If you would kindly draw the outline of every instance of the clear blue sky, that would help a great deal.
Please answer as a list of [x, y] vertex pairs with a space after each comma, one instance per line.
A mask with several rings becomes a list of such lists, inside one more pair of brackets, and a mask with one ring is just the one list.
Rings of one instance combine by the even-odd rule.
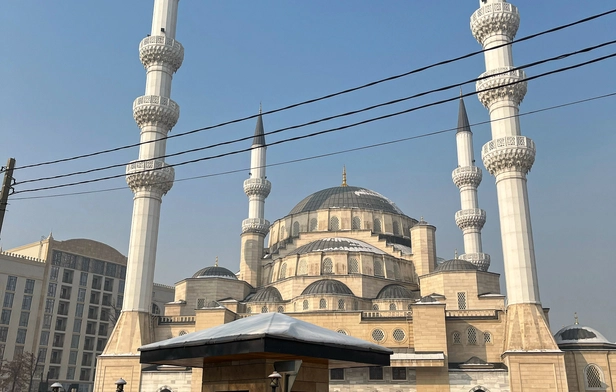
[[[181, 107], [181, 116], [173, 134], [256, 113], [262, 101], [264, 111], [365, 83], [480, 49], [469, 29], [469, 18], [479, 1], [228, 2], [182, 0], [180, 4], [177, 38], [186, 48], [185, 63], [174, 78], [172, 97]], [[150, 30], [152, 1], [17, 1], [3, 3], [0, 15], [2, 86], [0, 90], [0, 162], [15, 156], [18, 166], [138, 142], [139, 131], [132, 118], [132, 101], [144, 91], [145, 74], [138, 58], [138, 43]], [[616, 340], [615, 264], [616, 223], [616, 97], [522, 117], [522, 133], [537, 142], [537, 159], [528, 179], [532, 218], [543, 306], [550, 307], [553, 331], [571, 322], [577, 310], [581, 323], [596, 327], [612, 341]], [[461, 233], [453, 220], [459, 205], [458, 191], [451, 181], [451, 171], [456, 165], [454, 133], [447, 133], [413, 141], [267, 169], [273, 188], [265, 209], [270, 222], [284, 216], [306, 195], [340, 183], [342, 166], [346, 164], [349, 184], [373, 189], [392, 199], [409, 217], [422, 217], [437, 227], [438, 256], [451, 259], [455, 249], [463, 250]], [[247, 217], [247, 199], [241, 188], [250, 158], [247, 153], [176, 168], [177, 179], [242, 169], [241, 173], [176, 183], [163, 202], [155, 281], [170, 285], [213, 263], [217, 255], [222, 266], [238, 270], [241, 220]], [[53, 230], [55, 239], [92, 238], [127, 252], [133, 197], [123, 178], [48, 192], [14, 195], [6, 215], [0, 244], [6, 249], [38, 240]], [[457, 102], [451, 103], [312, 139], [268, 148], [269, 164], [450, 128], [457, 123]], [[267, 131], [474, 78], [485, 70], [482, 56], [475, 57], [334, 99], [263, 118]], [[526, 112], [616, 91], [615, 59], [531, 82], [520, 111]], [[513, 46], [516, 66], [613, 39], [616, 14], [602, 19]], [[518, 38], [612, 8], [613, 1], [565, 2], [517, 0], [522, 17]], [[492, 271], [503, 273], [494, 179], [486, 174], [479, 191], [480, 206], [487, 211], [488, 221], [483, 231], [484, 250], [492, 255]], [[90, 159], [15, 172], [18, 181], [137, 159], [136, 148]], [[251, 121], [168, 141], [168, 153], [252, 134], [255, 123]], [[457, 95], [457, 89], [314, 127], [271, 136], [269, 142], [347, 123]], [[614, 52], [614, 46], [526, 71], [532, 75]], [[473, 96], [465, 99], [471, 124], [488, 120], [488, 113]], [[245, 143], [169, 159], [170, 164], [249, 146]], [[122, 190], [65, 197], [17, 200], [22, 197], [118, 188]], [[477, 160], [481, 146], [491, 138], [488, 125], [473, 127]], [[122, 174], [122, 168], [100, 173], [105, 175]], [[19, 188], [62, 183], [52, 181]]]

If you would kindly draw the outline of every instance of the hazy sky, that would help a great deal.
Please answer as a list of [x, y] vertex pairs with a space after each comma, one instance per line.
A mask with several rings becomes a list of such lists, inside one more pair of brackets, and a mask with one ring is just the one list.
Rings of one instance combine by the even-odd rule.
[[[181, 117], [170, 135], [257, 113], [260, 101], [266, 111], [382, 78], [481, 49], [469, 30], [469, 17], [478, 7], [479, 1], [364, 1], [244, 2], [181, 0], [176, 38], [185, 46], [185, 62], [174, 78], [172, 97], [181, 107]], [[152, 1], [44, 1], [22, 0], [3, 3], [0, 15], [2, 85], [0, 89], [0, 164], [14, 156], [19, 166], [135, 143], [139, 141], [139, 130], [132, 118], [132, 101], [144, 91], [145, 73], [138, 59], [138, 42], [150, 32]], [[581, 323], [595, 327], [611, 340], [616, 340], [616, 256], [616, 96], [521, 117], [522, 133], [537, 142], [537, 157], [528, 182], [542, 303], [549, 308], [553, 332], [573, 321], [573, 312], [578, 312]], [[266, 203], [266, 217], [272, 222], [286, 215], [305, 195], [340, 184], [342, 165], [346, 165], [349, 184], [373, 189], [393, 200], [409, 217], [423, 218], [437, 227], [438, 256], [452, 259], [455, 249], [462, 251], [462, 236], [453, 219], [460, 206], [458, 190], [451, 181], [451, 171], [457, 166], [453, 131], [435, 136], [266, 169], [273, 189]], [[155, 281], [171, 285], [219, 259], [221, 265], [235, 271], [239, 268], [241, 220], [247, 217], [248, 203], [241, 184], [248, 175], [249, 154], [245, 153], [176, 168], [176, 180], [240, 169], [238, 173], [177, 182], [163, 201]], [[11, 196], [0, 243], [5, 249], [36, 241], [52, 232], [55, 239], [88, 238], [104, 242], [127, 254], [133, 197], [123, 178], [86, 185]], [[456, 126], [458, 102], [453, 102], [314, 138], [269, 147], [268, 163], [272, 164], [447, 129]], [[264, 117], [266, 132], [471, 79], [486, 71], [482, 55], [325, 101]], [[585, 67], [532, 81], [520, 110], [524, 113], [616, 91], [615, 58]], [[615, 39], [616, 14], [513, 46], [517, 66]], [[518, 38], [613, 8], [613, 1], [571, 2], [518, 0], [522, 20]], [[484, 251], [492, 255], [491, 272], [503, 273], [502, 258], [494, 179], [485, 173], [479, 192], [480, 207], [489, 215], [483, 231]], [[112, 164], [122, 164], [137, 158], [136, 148], [86, 159], [14, 172], [18, 182]], [[343, 119], [269, 136], [268, 142], [317, 131], [459, 95], [459, 89], [454, 89]], [[255, 121], [250, 121], [169, 140], [167, 152], [171, 153], [253, 134]], [[616, 45], [526, 70], [530, 76], [615, 52]], [[123, 167], [97, 173], [17, 186], [16, 191], [123, 173]], [[168, 159], [172, 164], [249, 147], [250, 141]], [[465, 99], [471, 124], [487, 121], [488, 113], [474, 96]], [[491, 139], [489, 125], [472, 126], [478, 164], [481, 146]], [[57, 197], [51, 195], [90, 191], [97, 193]], [[463, 87], [464, 93], [475, 91], [472, 83]]]

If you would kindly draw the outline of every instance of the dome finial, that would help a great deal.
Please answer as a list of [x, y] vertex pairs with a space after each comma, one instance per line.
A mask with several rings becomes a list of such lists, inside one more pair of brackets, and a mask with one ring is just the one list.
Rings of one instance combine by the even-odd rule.
[[218, 267], [218, 256], [216, 256], [215, 262], [215, 266]]
[[457, 247], [454, 251], [454, 259], [458, 259], [458, 254]]
[[574, 315], [575, 325], [578, 325], [579, 323], [577, 312], [574, 312]]
[[342, 181], [342, 187], [347, 187], [346, 172], [346, 168], [347, 167], [343, 166]]

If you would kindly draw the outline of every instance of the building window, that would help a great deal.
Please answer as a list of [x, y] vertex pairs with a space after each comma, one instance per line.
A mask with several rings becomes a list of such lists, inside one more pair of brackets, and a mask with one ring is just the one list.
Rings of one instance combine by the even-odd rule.
[[18, 344], [25, 344], [27, 330], [25, 329], [20, 328], [19, 330], [18, 328], [16, 342]]
[[356, 216], [352, 218], [352, 230], [360, 230], [361, 228], [361, 219], [358, 217]]
[[308, 271], [307, 266], [307, 262], [305, 259], [301, 259], [299, 262], [298, 269], [298, 275], [307, 275]]
[[86, 325], [86, 334], [95, 335], [96, 333], [97, 322], [88, 321]]
[[56, 333], [55, 333], [53, 338], [53, 342], [52, 343], [53, 347], [63, 347], [64, 343], [64, 334]]
[[[101, 308], [100, 316], [100, 320], [103, 321], [108, 321], [109, 319], [109, 309], [107, 308]], [[157, 311], [159, 312], [156, 314], [160, 314], [160, 309], [157, 309]], [[158, 308], [159, 307], [155, 304], [152, 305], [154, 305]], [[155, 310], [154, 308], [153, 310]]]
[[261, 309], [261, 313], [268, 313], [268, 308], [267, 306], [263, 306]]
[[310, 221], [309, 231], [316, 231], [318, 226], [317, 222], [318, 223], [316, 218], [312, 218]]
[[59, 303], [58, 310], [58, 314], [61, 315], [68, 315], [70, 303], [69, 302], [61, 301]]
[[75, 372], [75, 367], [69, 367], [67, 370], [67, 377], [66, 375], [67, 380], [74, 380]]
[[82, 303], [77, 303], [76, 306], [75, 313], [75, 317], [79, 317], [79, 318], [83, 317], [84, 304]]
[[372, 307], [373, 310], [377, 310], [378, 312], [379, 308], [379, 305], [377, 304], [373, 304]]
[[17, 277], [13, 276], [9, 276], [7, 282], [6, 290], [9, 291], [15, 291], [16, 287], [17, 279]]
[[283, 224], [280, 228], [279, 237], [280, 240], [284, 239], [286, 236], [286, 229], [284, 225]]
[[98, 335], [101, 336], [107, 336], [108, 332], [108, 324], [104, 323], [100, 323], [99, 326]]
[[593, 364], [589, 364], [585, 369], [584, 374], [585, 374], [586, 388], [590, 389], [591, 388], [598, 388], [603, 389], [604, 387], [602, 372], [598, 366]]
[[394, 303], [390, 303], [389, 305], [389, 309], [390, 311], [394, 311], [397, 310], [396, 304]]
[[51, 379], [58, 379], [59, 377], [59, 372], [60, 368], [58, 367], [49, 367], [48, 372], [48, 378]]
[[62, 282], [65, 283], [72, 284], [73, 280], [74, 271], [72, 270], [66, 269], [63, 271], [63, 275]]
[[55, 330], [58, 331], [64, 331], [66, 330], [67, 322], [67, 318], [59, 317], [56, 318]]
[[339, 299], [338, 302], [338, 310], [344, 310], [345, 308], [345, 301], [343, 299]]
[[8, 325], [10, 324], [11, 310], [5, 309], [3, 309], [0, 316], [0, 324], [4, 325]]
[[349, 274], [354, 273], [359, 273], [359, 264], [357, 259], [355, 258], [350, 258], [348, 262], [348, 272]]
[[375, 276], [380, 277], [384, 277], [383, 267], [382, 264], [381, 260], [376, 259], [373, 261], [374, 275]]
[[395, 341], [398, 342], [403, 342], [406, 337], [404, 330], [400, 329], [395, 329], [392, 335]]
[[[160, 307], [155, 303], [152, 303], [152, 314], [155, 315], [160, 315], [161, 313]], [[101, 314], [101, 319], [103, 319], [103, 317]], [[105, 309], [104, 307], [103, 310]], [[204, 307], [203, 305], [202, 307]]]
[[49, 335], [50, 334], [49, 331], [42, 331], [41, 334], [40, 341], [40, 345], [44, 346], [48, 345]]
[[100, 276], [94, 275], [92, 281], [92, 288], [98, 290], [100, 290], [102, 285], [102, 277]]
[[330, 380], [344, 380], [344, 368], [333, 368], [335, 369], [330, 369]]
[[67, 362], [71, 365], [75, 365], [77, 361], [78, 352], [76, 351], [70, 351], [69, 356], [69, 362]]
[[338, 217], [331, 217], [330, 220], [330, 226], [329, 230], [332, 231], [339, 231], [340, 229], [339, 221]]
[[80, 302], [85, 302], [86, 290], [86, 289], [81, 288], [78, 290], [77, 301]]
[[30, 310], [32, 301], [32, 296], [26, 295], [23, 297], [22, 304], [22, 310]]
[[371, 335], [372, 335], [373, 340], [379, 342], [383, 341], [385, 337], [385, 333], [380, 329], [377, 329], [373, 330]]
[[322, 273], [323, 275], [328, 274], [332, 274], [333, 272], [333, 263], [331, 259], [329, 258], [324, 258], [322, 264]]
[[382, 230], [381, 224], [381, 220], [377, 218], [375, 219], [374, 220], [374, 232], [376, 233], [380, 233]]
[[54, 311], [55, 301], [54, 299], [47, 299], [46, 302], [45, 308], [45, 312], [48, 313], [53, 314]]
[[4, 297], [3, 306], [3, 307], [12, 308], [13, 304], [14, 297], [14, 293], [12, 293], [6, 292]]
[[473, 327], [469, 327], [467, 330], [467, 343], [470, 345], [476, 345], [477, 343], [477, 330]]
[[51, 363], [56, 364], [61, 364], [62, 352], [61, 350], [52, 350], [51, 352], [50, 361]]
[[90, 381], [90, 369], [81, 369], [80, 373], [80, 377], [79, 380], [82, 381]]
[[369, 367], [369, 379], [372, 380], [383, 380], [383, 368], [381, 367]]
[[80, 347], [80, 335], [72, 335], [71, 342], [71, 349], [79, 349]]
[[38, 355], [39, 363], [44, 363], [46, 362], [47, 348], [39, 348]]
[[[111, 294], [103, 294], [102, 299], [102, 305], [105, 306], [112, 306], [112, 298]], [[159, 311], [158, 315], [160, 313], [160, 309]]]
[[487, 332], [484, 332], [483, 334], [484, 344], [491, 344], [492, 342], [492, 338], [491, 333]]
[[252, 309], [250, 306], [248, 308], [247, 306], [246, 313], [252, 313]]
[[30, 313], [28, 312], [21, 312], [20, 316], [19, 325], [21, 327], [27, 327], [28, 325], [29, 317]]
[[96, 350], [99, 352], [102, 352], [104, 349], [106, 345], [107, 341], [107, 339], [98, 339], [97, 342]]
[[102, 288], [106, 291], [113, 291], [114, 281], [113, 279], [109, 278], [105, 278], [104, 283], [104, 287]]
[[92, 260], [92, 266], [93, 264], [92, 272], [99, 274], [103, 274], [104, 272], [104, 262], [99, 260]]
[[299, 236], [300, 228], [300, 223], [296, 221], [296, 222], [293, 223], [292, 228], [292, 233], [293, 237], [297, 237]]
[[285, 263], [283, 263], [280, 269], [279, 278], [280, 279], [284, 279], [286, 278], [286, 274], [287, 264]]
[[95, 350], [94, 349], [94, 343], [95, 339], [91, 337], [85, 337], [84, 340], [84, 345], [83, 349], [89, 351]]
[[55, 297], [56, 293], [57, 285], [56, 283], [49, 283], [48, 288], [47, 296], [51, 297]]
[[88, 277], [88, 273], [86, 272], [81, 272], [80, 276], [80, 280], [79, 285], [84, 287], [87, 286]]
[[82, 324], [82, 320], [80, 319], [75, 319], [74, 321], [73, 332], [76, 333], [80, 333], [81, 331]]
[[397, 236], [401, 235], [400, 234], [399, 222], [395, 221], [393, 223], [393, 234]]
[[100, 292], [96, 291], [92, 291], [90, 295], [90, 303], [95, 304], [99, 304], [100, 302]]
[[5, 342], [7, 341], [8, 331], [8, 327], [0, 327], [0, 342]]
[[461, 344], [461, 336], [460, 332], [456, 331], [455, 330], [452, 334], [453, 345], [454, 344]]
[[67, 286], [61, 286], [60, 298], [68, 300], [70, 300], [71, 292], [71, 287]]
[[24, 293], [29, 294], [33, 294], [34, 290], [35, 282], [35, 280], [31, 279], [26, 279], [26, 284], [24, 289]]
[[45, 314], [43, 317], [43, 329], [49, 329], [51, 328], [52, 318], [53, 316], [50, 314]]
[[400, 279], [400, 268], [397, 262], [395, 260], [393, 264], [394, 275], [394, 279]]
[[327, 309], [327, 303], [325, 299], [320, 299], [319, 304], [319, 309]]
[[406, 368], [404, 367], [393, 367], [391, 368], [392, 372], [392, 380], [406, 380], [407, 376], [406, 375]]
[[284, 313], [284, 307], [282, 306], [278, 306], [277, 312], [280, 313]]
[[344, 335], [348, 335], [346, 331], [342, 329], [338, 329], [337, 332], [338, 333]]
[[121, 309], [123, 306], [123, 296], [119, 295], [118, 295], [116, 303], [116, 307], [119, 309]]
[[303, 303], [303, 310], [308, 310], [309, 308], [309, 304], [308, 300], [304, 300]]
[[466, 293], [464, 292], [458, 292], [457, 295], [458, 305], [458, 309], [463, 310], [467, 309], [466, 297]]
[[57, 281], [58, 279], [59, 271], [59, 267], [55, 266], [51, 268], [50, 275], [50, 280], [53, 281]]
[[88, 310], [88, 318], [91, 319], [98, 319], [98, 307], [96, 307], [90, 306]]

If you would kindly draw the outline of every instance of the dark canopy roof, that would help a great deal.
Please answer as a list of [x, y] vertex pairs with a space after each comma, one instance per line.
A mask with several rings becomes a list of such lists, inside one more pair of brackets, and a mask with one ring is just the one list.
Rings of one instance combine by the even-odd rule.
[[220, 277], [233, 279], [237, 280], [237, 276], [231, 271], [223, 267], [217, 266], [210, 266], [202, 269], [196, 272], [193, 276], [193, 278], [208, 277]]

